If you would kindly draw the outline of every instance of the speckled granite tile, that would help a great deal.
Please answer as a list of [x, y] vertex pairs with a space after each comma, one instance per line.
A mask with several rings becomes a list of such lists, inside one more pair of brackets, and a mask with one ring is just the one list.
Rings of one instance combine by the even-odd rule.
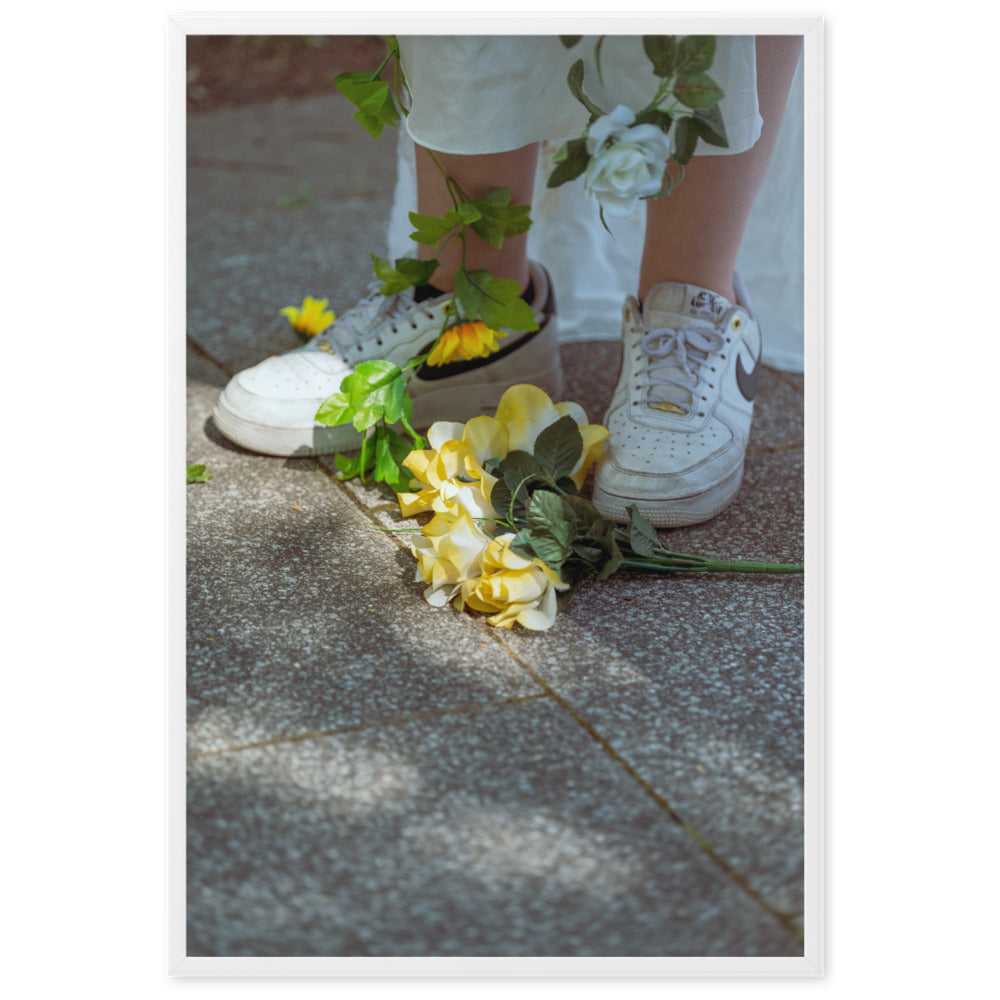
[[[395, 179], [395, 130], [389, 130], [377, 141], [372, 141], [353, 118], [354, 107], [334, 89], [330, 95], [187, 115], [187, 157], [189, 176], [189, 195], [196, 194], [195, 208], [209, 204], [231, 212], [245, 213], [264, 208], [281, 207], [281, 199], [300, 200], [302, 184], [307, 186], [305, 210], [319, 202], [341, 198], [356, 199], [391, 197]], [[197, 209], [191, 216], [193, 223], [201, 221]], [[354, 155], [344, 155], [344, 146], [350, 146]]]
[[299, 305], [306, 295], [327, 299], [339, 315], [358, 302], [373, 278], [369, 250], [383, 255], [395, 181], [395, 147], [393, 135], [377, 142], [357, 146], [365, 155], [345, 157], [338, 148], [359, 129], [344, 98], [334, 96], [188, 116], [187, 248], [187, 334], [230, 374], [299, 345], [279, 311], [286, 305]]
[[220, 366], [206, 357], [199, 356], [195, 351], [188, 349], [186, 353], [186, 379], [189, 386], [197, 385], [210, 386], [220, 389], [228, 382], [228, 375]]
[[187, 556], [189, 741], [192, 750], [204, 750], [426, 711], [536, 694], [534, 683], [467, 618], [429, 609], [413, 579], [414, 561], [366, 519], [351, 500], [308, 461], [256, 457], [204, 432], [207, 416], [219, 390], [210, 386], [189, 387], [189, 461], [206, 463], [213, 479], [186, 487], [188, 538]]
[[738, 580], [727, 577], [688, 577], [672, 579], [625, 574], [608, 585], [596, 585], [580, 591], [543, 641], [516, 631], [504, 640], [550, 687], [580, 711], [622, 757], [778, 909], [792, 914], [802, 907], [803, 794], [802, 781], [803, 743], [801, 581], [791, 578]]
[[[795, 913], [802, 905], [802, 810], [804, 589], [802, 576], [693, 575], [672, 577], [627, 571], [604, 583], [585, 584], [543, 639], [515, 630], [505, 641], [554, 690], [574, 704], [642, 775], [779, 909]], [[801, 558], [801, 452], [762, 454], [752, 460], [739, 504], [707, 524], [659, 533], [673, 550], [708, 556], [792, 561]]]
[[718, 868], [656, 803], [559, 709], [545, 701], [485, 709], [481, 712], [203, 758], [189, 765], [188, 955], [512, 956], [665, 955], [789, 956], [803, 953], [791, 924], [783, 924]]
[[328, 299], [337, 315], [357, 304], [373, 277], [368, 253], [343, 254], [344, 232], [348, 232], [365, 247], [380, 248], [384, 242], [383, 223], [367, 202], [346, 200], [319, 205], [307, 214], [294, 215], [277, 210], [252, 217], [220, 214], [211, 228], [193, 238], [189, 253], [187, 335], [232, 374], [273, 355], [297, 347], [299, 342], [279, 311], [287, 305], [299, 306], [305, 296]]

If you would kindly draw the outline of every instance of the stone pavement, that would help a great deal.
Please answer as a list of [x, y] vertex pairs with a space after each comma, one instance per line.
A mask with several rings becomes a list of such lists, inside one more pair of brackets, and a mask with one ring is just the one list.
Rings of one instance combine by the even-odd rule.
[[[310, 295], [329, 298], [338, 313], [357, 301], [371, 278], [369, 250], [382, 254], [393, 185], [394, 137], [371, 141], [338, 95], [188, 116], [187, 461], [207, 464], [212, 480], [187, 486], [188, 770], [188, 956], [794, 956], [803, 954], [803, 581], [802, 577], [650, 576], [630, 572], [580, 590], [549, 633], [497, 630], [466, 614], [427, 607], [402, 536], [377, 530], [400, 522], [377, 490], [336, 481], [332, 461], [264, 458], [228, 444], [209, 416], [217, 394], [232, 372], [297, 344], [277, 310]], [[803, 379], [764, 370], [742, 492], [731, 507], [708, 524], [662, 533], [671, 548], [712, 556], [797, 561], [803, 558]], [[611, 395], [620, 348], [611, 341], [563, 348], [567, 393], [599, 422]]]

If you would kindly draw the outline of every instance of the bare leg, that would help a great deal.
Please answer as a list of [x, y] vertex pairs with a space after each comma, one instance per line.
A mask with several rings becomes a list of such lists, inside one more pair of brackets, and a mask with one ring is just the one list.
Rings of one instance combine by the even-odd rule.
[[[762, 134], [753, 148], [741, 154], [726, 156], [695, 156], [686, 167], [684, 180], [669, 196], [647, 201], [647, 229], [640, 275], [639, 296], [641, 300], [655, 284], [668, 280], [688, 282], [709, 289], [734, 301], [733, 276], [738, 252], [750, 211], [769, 164], [801, 47], [800, 36], [758, 36], [756, 40], [758, 101], [763, 121]], [[677, 167], [672, 164], [671, 171], [676, 177]]]
[[[513, 151], [494, 154], [473, 155], [433, 154], [438, 162], [469, 196], [478, 197], [497, 187], [508, 186], [512, 193], [512, 204], [531, 204], [538, 151], [537, 143]], [[502, 248], [498, 250], [467, 230], [464, 266], [470, 270], [487, 269], [495, 277], [517, 280], [523, 290], [529, 281], [526, 253], [527, 233], [505, 239]], [[453, 205], [442, 174], [425, 149], [417, 147], [416, 163], [419, 213], [443, 216]], [[462, 263], [462, 244], [452, 240], [440, 255], [441, 264], [430, 281], [444, 292], [454, 288], [454, 272]], [[433, 257], [433, 248], [420, 245], [420, 256], [425, 259]]]

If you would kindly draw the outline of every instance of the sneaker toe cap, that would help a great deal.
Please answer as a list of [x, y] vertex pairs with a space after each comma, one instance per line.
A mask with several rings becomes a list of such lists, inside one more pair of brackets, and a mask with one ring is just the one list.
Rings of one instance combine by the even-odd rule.
[[351, 369], [339, 358], [331, 355], [321, 361], [307, 357], [306, 352], [295, 352], [288, 355], [273, 357], [235, 375], [226, 386], [223, 393], [227, 406], [245, 419], [269, 423], [277, 422], [312, 423], [315, 412], [323, 401], [338, 390], [343, 378]]
[[596, 471], [597, 483], [601, 489], [616, 496], [641, 500], [664, 500], [681, 499], [701, 494], [727, 479], [742, 463], [745, 449], [737, 440], [731, 440], [720, 448], [696, 459], [684, 461], [682, 456], [654, 450], [631, 452], [610, 445]]

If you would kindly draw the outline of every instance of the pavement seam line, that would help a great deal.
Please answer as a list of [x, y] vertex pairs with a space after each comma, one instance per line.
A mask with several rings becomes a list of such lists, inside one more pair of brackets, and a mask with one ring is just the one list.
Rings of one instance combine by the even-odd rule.
[[747, 448], [745, 455], [752, 456], [801, 450], [804, 448], [804, 441], [792, 442], [794, 443], [770, 446], [758, 446]]
[[[684, 820], [663, 796], [657, 792], [588, 720], [566, 699], [545, 683], [532, 667], [509, 647], [492, 627], [488, 628], [483, 621], [476, 619], [472, 624], [484, 633], [542, 689], [543, 695], [525, 696], [518, 701], [531, 701], [546, 697], [551, 698], [642, 790], [722, 872], [746, 894], [776, 919], [785, 931], [800, 943], [804, 943], [803, 932], [792, 922], [796, 914], [788, 914], [778, 910], [765, 900], [744, 876], [716, 853], [709, 840], [696, 827]], [[373, 524], [377, 524], [366, 506], [317, 459], [316, 465], [354, 504], [365, 519]], [[404, 551], [410, 551], [401, 540], [390, 534], [390, 538]]]
[[186, 335], [187, 348], [199, 358], [212, 364], [216, 367], [228, 378], [232, 378], [232, 373], [228, 367], [213, 356], [192, 338], [190, 334]]
[[186, 760], [190, 762], [212, 757], [249, 750], [301, 742], [387, 726], [398, 726], [431, 719], [463, 714], [471, 714], [491, 708], [540, 700], [549, 697], [545, 692], [521, 696], [515, 696], [497, 701], [478, 702], [449, 708], [438, 709], [323, 730], [316, 730], [210, 750], [197, 751], [187, 755]]
[[527, 662], [510, 648], [500, 636], [492, 635], [493, 639], [513, 660], [519, 664], [546, 693], [600, 748], [654, 802], [711, 861], [745, 893], [777, 920], [784, 930], [800, 943], [804, 943], [803, 932], [793, 921], [800, 914], [781, 911], [765, 900], [744, 875], [717, 854], [709, 839], [696, 827], [685, 820], [663, 795], [659, 793], [586, 717], [568, 700], [546, 683]]

